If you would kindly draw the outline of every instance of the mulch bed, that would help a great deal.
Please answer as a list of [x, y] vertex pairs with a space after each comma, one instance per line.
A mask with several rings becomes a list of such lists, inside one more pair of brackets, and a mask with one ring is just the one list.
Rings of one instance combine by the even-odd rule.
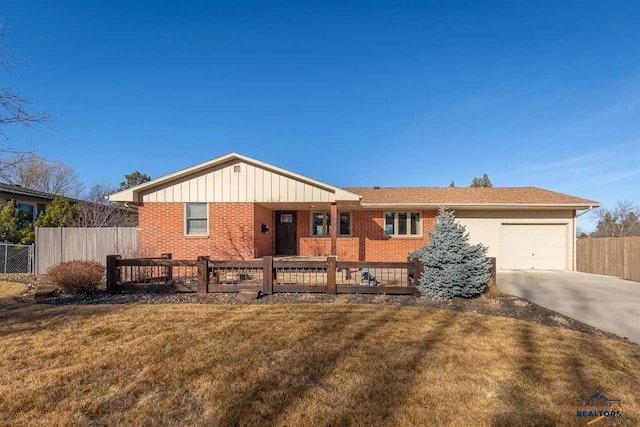
[[[172, 304], [176, 303], [197, 304], [246, 305], [338, 303], [351, 304], [382, 304], [400, 306], [415, 306], [499, 316], [528, 321], [554, 327], [558, 327], [613, 339], [627, 341], [627, 339], [591, 326], [523, 299], [508, 295], [494, 298], [482, 297], [468, 299], [456, 298], [449, 300], [434, 300], [409, 296], [356, 294], [331, 295], [320, 293], [280, 293], [247, 300], [234, 293], [212, 294], [202, 297], [193, 293], [159, 292], [132, 293], [113, 295], [102, 293], [78, 296], [59, 295], [37, 301], [34, 295], [35, 285], [33, 277], [22, 276], [15, 280], [29, 285], [29, 291], [17, 299], [22, 302], [55, 305], [131, 304]], [[8, 276], [3, 280], [11, 280]]]

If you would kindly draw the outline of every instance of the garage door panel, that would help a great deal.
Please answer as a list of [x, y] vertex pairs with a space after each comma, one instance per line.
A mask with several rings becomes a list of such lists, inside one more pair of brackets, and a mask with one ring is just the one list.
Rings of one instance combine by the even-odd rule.
[[548, 246], [544, 247], [539, 247], [532, 252], [535, 258], [554, 259], [559, 259], [563, 261], [566, 256], [566, 248], [557, 246]]
[[565, 240], [566, 232], [566, 226], [557, 226], [537, 226], [540, 228], [533, 233], [533, 245], [536, 246], [555, 247], [559, 247], [566, 248]]
[[567, 224], [503, 224], [501, 230], [501, 269], [566, 269], [567, 250], [566, 233]]
[[509, 263], [508, 267], [503, 266], [503, 269], [524, 270], [530, 270], [531, 268], [531, 264], [528, 258], [512, 258]]
[[532, 255], [532, 248], [529, 244], [529, 246], [511, 246], [509, 249], [509, 255], [511, 258], [520, 259], [529, 259]]
[[507, 241], [511, 244], [516, 244], [522, 241], [521, 236], [522, 232], [520, 226], [504, 225], [503, 223], [502, 229], [502, 233], [503, 241]]
[[[564, 262], [560, 262], [557, 258], [537, 258], [535, 261], [535, 269], [542, 270], [562, 270], [566, 268]], [[526, 267], [522, 269], [531, 269], [531, 267]]]

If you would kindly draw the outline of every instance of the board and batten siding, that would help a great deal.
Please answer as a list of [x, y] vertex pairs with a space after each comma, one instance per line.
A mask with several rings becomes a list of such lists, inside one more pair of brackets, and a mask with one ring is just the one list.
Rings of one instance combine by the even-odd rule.
[[[141, 191], [141, 202], [250, 202], [263, 203], [276, 202], [280, 203], [287, 202], [335, 202], [335, 194], [331, 191], [271, 171], [259, 166], [240, 161], [232, 161], [190, 175], [176, 181]], [[237, 165], [241, 169], [237, 172], [233, 170]]]
[[502, 224], [519, 224], [542, 225], [546, 224], [565, 225], [566, 229], [566, 270], [575, 270], [575, 210], [536, 210], [459, 210], [455, 211], [456, 218], [459, 223], [465, 226], [470, 236], [471, 244], [482, 243], [489, 248], [487, 256], [496, 257], [498, 269], [502, 269], [501, 256]]

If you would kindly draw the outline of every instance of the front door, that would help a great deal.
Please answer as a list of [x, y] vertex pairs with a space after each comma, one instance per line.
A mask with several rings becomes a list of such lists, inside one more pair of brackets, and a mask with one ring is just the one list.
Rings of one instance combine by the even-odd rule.
[[276, 220], [275, 231], [275, 251], [276, 255], [297, 255], [296, 234], [296, 211], [276, 211], [275, 216], [276, 214], [275, 222]]

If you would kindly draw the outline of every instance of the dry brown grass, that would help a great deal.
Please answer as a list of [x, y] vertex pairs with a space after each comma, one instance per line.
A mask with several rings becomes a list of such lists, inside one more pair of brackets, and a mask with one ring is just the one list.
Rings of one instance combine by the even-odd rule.
[[481, 295], [489, 299], [502, 298], [509, 295], [503, 291], [499, 287], [496, 282], [495, 278], [491, 278], [488, 283], [485, 292]]
[[502, 304], [502, 300], [498, 298], [486, 298], [485, 301], [485, 305], [489, 308], [494, 310], [498, 310], [501, 308]]
[[532, 304], [531, 303], [525, 300], [524, 300], [517, 299], [513, 300], [513, 305], [523, 308], [528, 307]]
[[0, 286], [0, 425], [209, 425], [425, 425], [476, 426], [577, 425], [575, 399], [589, 397], [597, 391], [621, 400], [624, 413], [616, 425], [639, 425], [640, 350], [636, 345], [505, 318], [413, 307], [338, 304], [252, 306], [166, 305], [52, 306], [8, 303], [10, 295], [23, 288]]
[[15, 301], [15, 297], [20, 295], [26, 292], [28, 288], [25, 284], [10, 282], [4, 282], [0, 281], [0, 303], [7, 303]]

